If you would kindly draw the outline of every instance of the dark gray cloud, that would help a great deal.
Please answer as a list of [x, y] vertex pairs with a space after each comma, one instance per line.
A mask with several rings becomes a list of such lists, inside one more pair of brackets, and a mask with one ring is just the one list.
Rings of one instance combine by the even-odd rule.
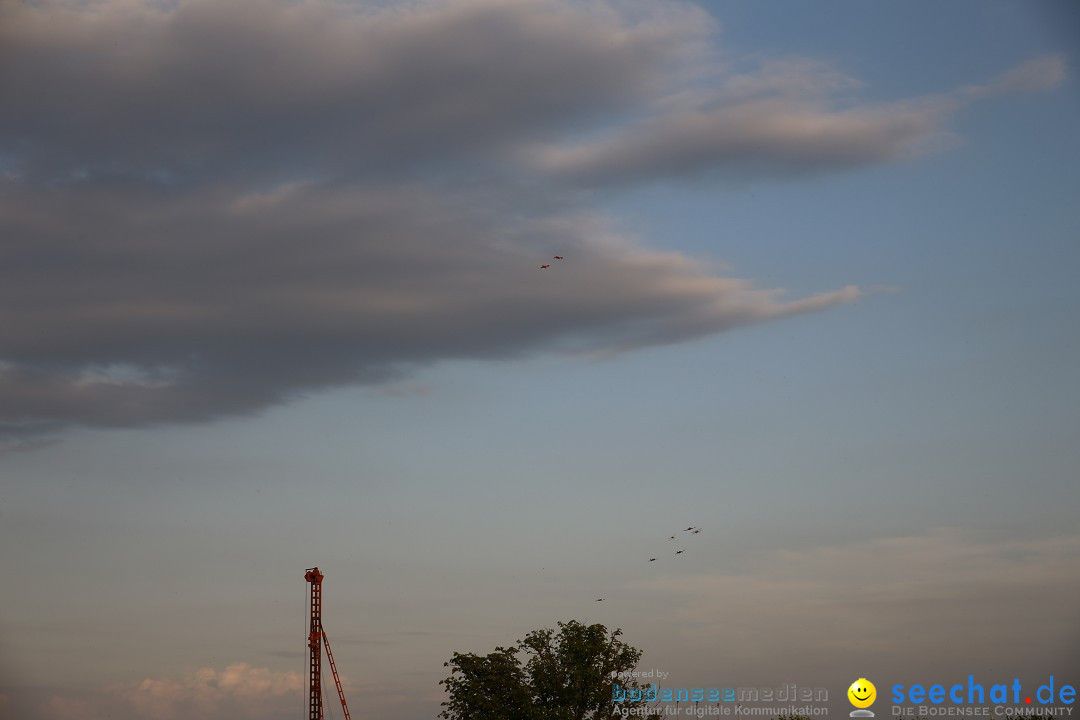
[[[385, 187], [296, 184], [265, 193], [236, 193], [219, 187], [204, 191], [63, 188], [9, 193], [0, 210], [19, 230], [5, 246], [0, 286], [5, 364], [0, 371], [0, 405], [9, 424], [60, 419], [78, 423], [123, 426], [173, 420], [191, 421], [253, 411], [302, 393], [342, 384], [388, 380], [409, 368], [443, 358], [511, 357], [534, 351], [605, 352], [679, 340], [852, 299], [854, 289], [788, 302], [743, 280], [711, 276], [705, 266], [678, 255], [651, 253], [622, 240], [600, 219], [586, 215], [508, 219], [508, 208], [482, 193], [438, 192], [419, 186]], [[569, 258], [546, 272], [537, 267], [556, 253]]]
[[[656, 253], [623, 236], [615, 223], [589, 209], [586, 179], [647, 178], [697, 171], [690, 154], [715, 164], [739, 162], [827, 168], [883, 161], [937, 127], [944, 111], [937, 106], [896, 114], [875, 107], [816, 112], [830, 96], [855, 90], [858, 83], [822, 64], [783, 60], [700, 87], [712, 68], [713, 21], [696, 5], [558, 0], [471, 0], [393, 4], [185, 0], [164, 5], [132, 0], [18, 3], [0, 1], [0, 395], [0, 436], [37, 436], [74, 424], [126, 427], [243, 414], [334, 386], [395, 381], [419, 366], [449, 358], [511, 358], [539, 352], [601, 354], [678, 341], [853, 300], [860, 293], [852, 286], [793, 301], [676, 253]], [[982, 94], [1012, 90], [1054, 73], [1045, 67], [1011, 75]], [[568, 150], [566, 143], [613, 127], [617, 138]], [[537, 267], [557, 253], [568, 257], [546, 271]]]
[[370, 8], [310, 0], [305, 2], [184, 0], [168, 11], [145, 2], [107, 1], [84, 3], [5, 3], [0, 10], [0, 42], [9, 61], [0, 65], [0, 84], [6, 100], [0, 131], [13, 140], [18, 170], [39, 177], [67, 178], [125, 173], [177, 182], [254, 175], [341, 174], [384, 177], [388, 171], [407, 172], [445, 158], [488, 154], [525, 133], [547, 133], [629, 106], [656, 91], [705, 39], [708, 23], [700, 11], [649, 13], [635, 20], [596, 3], [580, 7], [566, 2], [473, 0]]

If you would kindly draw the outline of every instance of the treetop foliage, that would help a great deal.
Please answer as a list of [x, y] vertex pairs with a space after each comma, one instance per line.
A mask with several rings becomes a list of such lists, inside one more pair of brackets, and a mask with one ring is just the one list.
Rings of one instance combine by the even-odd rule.
[[[444, 666], [451, 668], [451, 675], [441, 682], [449, 696], [439, 716], [445, 720], [596, 720], [621, 717], [617, 709], [641, 706], [643, 702], [629, 700], [615, 704], [612, 699], [612, 686], [616, 681], [621, 688], [640, 688], [636, 680], [615, 679], [612, 674], [633, 671], [642, 655], [641, 651], [620, 640], [622, 630], [609, 631], [603, 624], [585, 625], [577, 621], [558, 622], [559, 630], [545, 629], [530, 632], [512, 648], [498, 647], [487, 655], [455, 653]], [[526, 661], [523, 666], [519, 654], [524, 654]]]

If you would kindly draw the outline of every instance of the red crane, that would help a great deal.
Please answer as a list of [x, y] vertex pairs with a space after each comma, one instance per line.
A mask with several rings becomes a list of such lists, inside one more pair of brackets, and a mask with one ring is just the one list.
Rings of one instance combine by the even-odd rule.
[[322, 580], [324, 576], [317, 567], [306, 570], [305, 579], [310, 585], [309, 620], [308, 646], [309, 650], [309, 681], [308, 720], [324, 720], [323, 713], [321, 679], [321, 645], [325, 644], [330, 665], [343, 711], [345, 720], [351, 720], [329, 642], [321, 621]]

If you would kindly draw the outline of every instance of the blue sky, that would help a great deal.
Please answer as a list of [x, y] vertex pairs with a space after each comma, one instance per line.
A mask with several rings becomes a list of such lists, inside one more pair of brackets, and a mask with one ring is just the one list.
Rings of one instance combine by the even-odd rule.
[[[303, 710], [305, 567], [326, 572], [326, 625], [353, 706], [395, 720], [434, 717], [451, 652], [483, 652], [568, 618], [615, 626], [676, 684], [825, 685], [837, 696], [858, 676], [904, 682], [979, 674], [1080, 681], [1078, 418], [1077, 288], [1080, 88], [1075, 77], [1076, 15], [1067, 3], [582, 3], [559, 0], [354, 5], [180, 2], [165, 9], [114, 0], [88, 4], [0, 5], [0, 38], [19, 61], [0, 77], [0, 99], [19, 110], [0, 122], [0, 328], [0, 573], [0, 718], [296, 717]], [[273, 46], [290, 48], [295, 76], [276, 61]]]

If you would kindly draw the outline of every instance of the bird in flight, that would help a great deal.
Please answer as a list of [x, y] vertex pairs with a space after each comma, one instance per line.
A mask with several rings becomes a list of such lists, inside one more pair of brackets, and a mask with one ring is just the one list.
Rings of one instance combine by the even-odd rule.
[[677, 536], [673, 535], [668, 538], [670, 539], [675, 539], [675, 537]]
[[676, 552], [676, 555], [681, 554], [686, 550], [680, 550]]
[[657, 561], [655, 560], [658, 558], [652, 558], [648, 561], [651, 562]]
[[694, 530], [694, 527], [692, 526], [685, 529], [684, 532]]
[[564, 259], [564, 256], [557, 255], [552, 257], [554, 258], [552, 259], [560, 260]]
[[604, 601], [604, 598], [600, 598], [596, 600], [596, 602], [600, 602]]
[[542, 269], [546, 269], [550, 267], [550, 264], [543, 264], [539, 267]]
[[700, 528], [699, 528], [692, 530], [692, 534], [697, 534], [701, 532]]

